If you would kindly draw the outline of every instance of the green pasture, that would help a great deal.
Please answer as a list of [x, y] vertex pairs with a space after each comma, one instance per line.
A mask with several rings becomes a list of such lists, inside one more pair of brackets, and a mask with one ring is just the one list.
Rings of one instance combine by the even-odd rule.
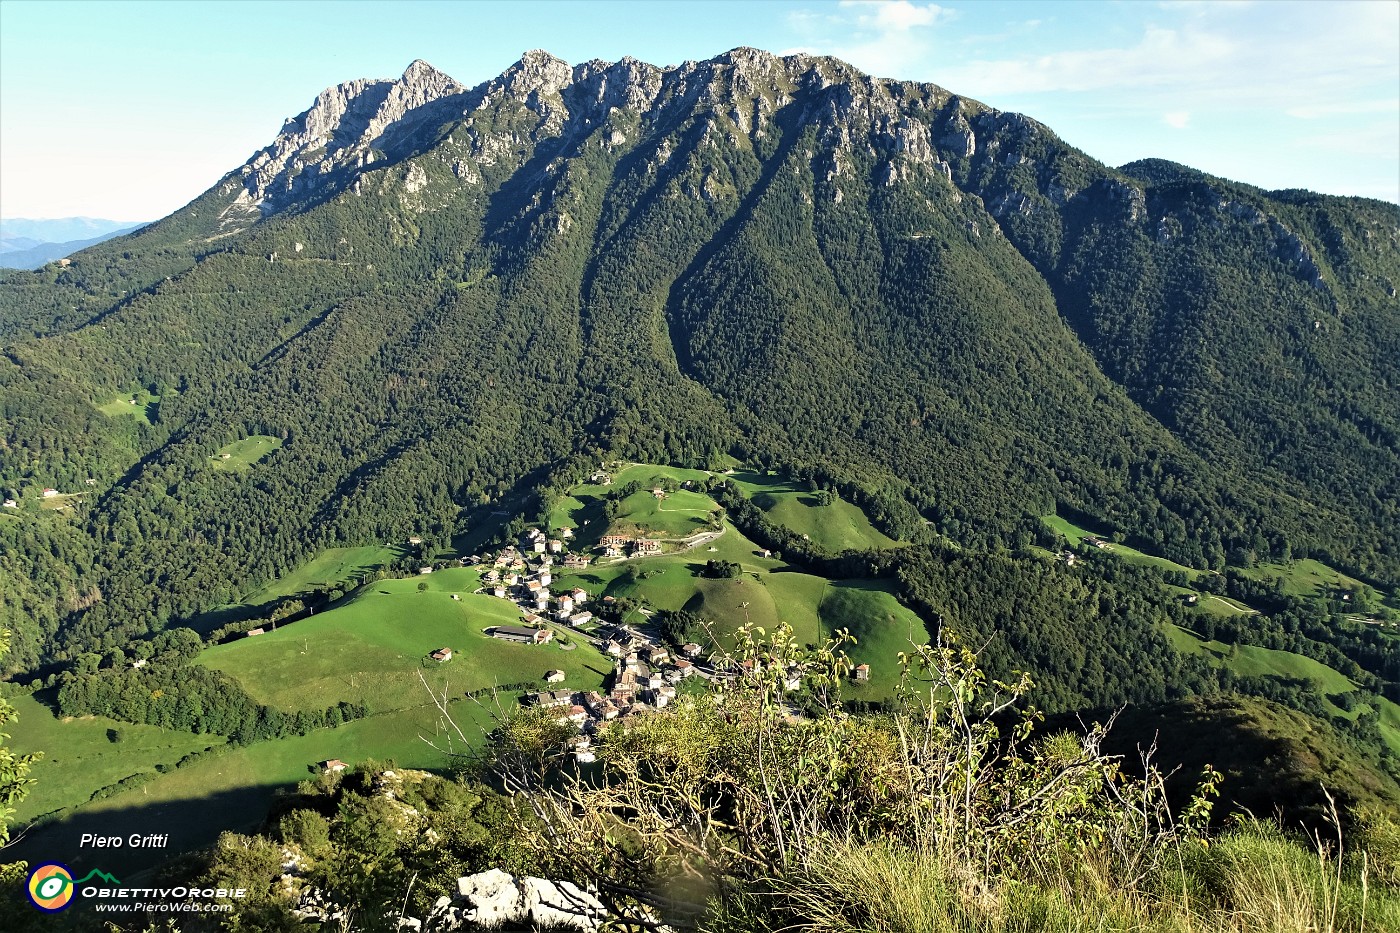
[[1300, 559], [1284, 563], [1261, 563], [1253, 567], [1240, 570], [1243, 575], [1262, 581], [1279, 580], [1283, 594], [1299, 598], [1330, 597], [1333, 592], [1343, 589], [1367, 593], [1373, 603], [1379, 604], [1383, 596], [1373, 588], [1315, 559]]
[[[886, 581], [833, 581], [798, 571], [779, 560], [761, 557], [758, 546], [729, 526], [711, 545], [675, 554], [594, 567], [561, 575], [561, 585], [579, 585], [597, 596], [608, 595], [643, 600], [653, 609], [691, 611], [712, 620], [715, 637], [723, 644], [734, 630], [746, 621], [771, 631], [780, 622], [791, 625], [798, 640], [812, 645], [843, 627], [859, 640], [847, 651], [856, 662], [871, 664], [872, 681], [848, 692], [859, 699], [889, 696], [897, 679], [897, 654], [908, 649], [910, 637], [922, 641], [928, 637], [920, 617], [900, 604]], [[733, 579], [716, 579], [703, 576], [704, 565], [711, 558], [738, 562], [744, 573]]]
[[403, 552], [401, 547], [372, 545], [357, 547], [325, 549], [299, 568], [252, 593], [244, 601], [250, 605], [261, 605], [281, 598], [299, 595], [321, 588], [340, 587], [356, 584], [362, 576], [395, 560]]
[[[612, 664], [576, 637], [569, 651], [557, 642], [540, 646], [510, 643], [483, 634], [489, 626], [520, 623], [521, 613], [512, 602], [472, 593], [480, 580], [477, 571], [459, 568], [406, 579], [381, 581], [362, 588], [354, 597], [335, 608], [266, 633], [207, 648], [198, 662], [230, 674], [258, 701], [283, 710], [323, 708], [344, 700], [365, 704], [372, 713], [415, 707], [429, 702], [428, 689], [453, 695], [499, 684], [541, 681], [547, 669], [562, 669], [570, 676], [567, 685], [586, 690], [599, 686]], [[456, 654], [451, 661], [439, 663], [427, 658], [433, 650], [450, 646]]]
[[107, 417], [129, 417], [149, 425], [157, 412], [161, 397], [152, 394], [144, 388], [134, 392], [121, 394], [98, 406], [98, 410]]
[[[425, 737], [442, 746], [452, 732], [436, 708], [430, 706], [392, 712], [300, 736], [274, 740], [227, 751], [153, 778], [147, 784], [78, 809], [27, 834], [16, 857], [57, 858], [82, 871], [96, 864], [126, 881], [126, 875], [149, 868], [166, 858], [164, 850], [122, 850], [118, 853], [93, 852], [76, 846], [80, 832], [126, 836], [132, 833], [170, 833], [169, 850], [183, 851], [211, 844], [223, 830], [250, 831], [264, 820], [275, 795], [319, 774], [318, 762], [337, 757], [353, 766], [371, 759], [409, 768], [440, 771], [451, 765], [449, 756], [429, 745]], [[488, 708], [468, 700], [458, 700], [448, 707], [471, 745], [479, 745], [492, 721]]]
[[1171, 585], [1166, 585], [1166, 589], [1179, 597], [1194, 595], [1198, 598], [1196, 604], [1190, 608], [1196, 612], [1227, 617], [1250, 614], [1254, 611], [1235, 600], [1212, 594], [1202, 593], [1190, 588]]
[[819, 607], [823, 627], [827, 635], [844, 628], [858, 641], [845, 649], [855, 664], [868, 663], [871, 669], [869, 683], [859, 685], [852, 683], [842, 690], [845, 697], [855, 699], [878, 699], [890, 696], [899, 679], [898, 654], [911, 650], [911, 643], [927, 643], [928, 633], [922, 619], [898, 601], [891, 590], [890, 580], [849, 580], [831, 583]]
[[1107, 535], [1079, 526], [1060, 516], [1052, 514], [1041, 517], [1042, 521], [1054, 532], [1066, 538], [1071, 546], [1078, 546], [1085, 536], [1097, 536], [1108, 542], [1105, 550], [1128, 562], [1155, 567], [1162, 570], [1179, 572], [1194, 580], [1204, 572], [1164, 558], [1148, 554], [1124, 544], [1112, 542]]
[[1292, 652], [1240, 644], [1232, 657], [1232, 646], [1218, 641], [1202, 639], [1193, 633], [1169, 624], [1166, 633], [1173, 646], [1184, 653], [1203, 655], [1214, 664], [1227, 666], [1239, 674], [1249, 676], [1275, 676], [1311, 680], [1325, 693], [1342, 693], [1355, 689], [1355, 685], [1341, 673], [1320, 662]]
[[900, 544], [876, 529], [859, 507], [836, 496], [829, 505], [818, 505], [815, 495], [806, 485], [781, 476], [773, 476], [751, 471], [738, 471], [726, 477], [738, 486], [742, 492], [765, 512], [770, 521], [803, 535], [827, 551], [838, 552], [848, 549], [871, 550], [896, 547]]
[[[610, 485], [585, 483], [575, 488], [570, 494], [553, 503], [548, 518], [549, 528], [570, 527], [575, 530], [577, 547], [591, 547], [607, 532], [637, 536], [644, 532], [662, 538], [682, 538], [707, 529], [709, 514], [718, 506], [708, 495], [681, 488], [659, 501], [650, 492], [666, 478], [681, 484], [688, 481], [699, 483], [710, 479], [706, 471], [645, 464], [633, 464], [611, 474], [613, 481]], [[642, 490], [622, 500], [617, 517], [609, 524], [603, 514], [603, 502], [607, 495], [635, 480]]]
[[215, 469], [231, 472], [243, 472], [283, 445], [281, 439], [266, 435], [254, 435], [224, 446], [210, 460]]
[[59, 718], [47, 704], [30, 695], [9, 698], [19, 717], [9, 728], [11, 748], [19, 754], [42, 752], [44, 756], [32, 766], [30, 776], [35, 782], [28, 796], [16, 807], [16, 819], [21, 822], [41, 814], [87, 802], [92, 792], [140, 772], [152, 770], [158, 764], [171, 766], [189, 753], [225, 743], [222, 736], [202, 735], [127, 723], [105, 717]]

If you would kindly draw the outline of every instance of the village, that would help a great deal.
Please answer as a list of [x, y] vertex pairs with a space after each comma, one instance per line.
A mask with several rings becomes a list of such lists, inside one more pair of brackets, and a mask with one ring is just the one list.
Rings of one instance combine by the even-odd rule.
[[[508, 545], [495, 553], [464, 558], [463, 565], [486, 566], [479, 593], [514, 602], [522, 613], [521, 625], [496, 625], [486, 630], [487, 636], [525, 645], [544, 645], [555, 641], [559, 626], [566, 628], [569, 636], [584, 639], [616, 662], [611, 689], [606, 695], [598, 691], [576, 692], [563, 687], [524, 695], [522, 705], [559, 711], [559, 721], [572, 723], [581, 730], [570, 745], [580, 763], [592, 761], [589, 737], [601, 724], [664, 708], [677, 697], [677, 686], [688, 678], [721, 676], [712, 668], [701, 669], [706, 655], [700, 644], [688, 643], [672, 652], [649, 627], [624, 624], [612, 595], [596, 600], [578, 585], [555, 591], [557, 566], [573, 570], [589, 567], [594, 558], [566, 547], [574, 537], [572, 528], [562, 527], [551, 537], [539, 528], [526, 529], [517, 544]], [[604, 559], [661, 554], [661, 540], [606, 534], [597, 548]], [[430, 658], [441, 663], [452, 659], [453, 653], [449, 647], [431, 652]], [[565, 672], [553, 669], [545, 674], [546, 684], [563, 683]], [[427, 566], [420, 573], [432, 572]]]
[[[590, 566], [595, 558], [567, 547], [574, 538], [573, 528], [560, 527], [551, 535], [534, 526], [525, 531], [517, 542], [495, 552], [462, 559], [467, 566], [485, 566], [480, 593], [516, 603], [522, 615], [521, 625], [496, 625], [484, 631], [488, 636], [524, 645], [542, 645], [580, 637], [615, 661], [609, 689], [578, 691], [563, 686], [522, 695], [522, 706], [557, 711], [558, 722], [571, 724], [579, 730], [568, 742], [568, 749], [580, 764], [593, 762], [592, 738], [604, 724], [630, 720], [667, 707], [690, 678], [730, 679], [752, 668], [752, 661], [740, 665], [725, 657], [713, 656], [702, 645], [693, 642], [668, 647], [654, 625], [627, 623], [616, 598], [606, 595], [597, 599], [579, 586], [558, 587], [555, 569], [579, 570]], [[655, 538], [611, 534], [602, 536], [597, 547], [601, 560], [661, 554], [662, 542]], [[801, 670], [786, 671], [785, 688], [796, 691], [801, 685]], [[546, 684], [563, 684], [565, 671], [550, 670], [544, 676]], [[450, 661], [453, 655], [451, 648], [440, 648], [429, 656], [437, 662]], [[861, 664], [852, 671], [853, 680], [867, 681], [870, 667]], [[644, 619], [651, 614], [645, 608], [634, 609]]]

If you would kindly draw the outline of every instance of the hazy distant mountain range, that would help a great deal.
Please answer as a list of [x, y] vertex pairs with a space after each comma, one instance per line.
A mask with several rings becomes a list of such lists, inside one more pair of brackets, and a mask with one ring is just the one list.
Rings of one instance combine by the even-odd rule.
[[83, 217], [53, 219], [37, 219], [15, 218], [0, 220], [0, 268], [33, 269], [116, 236], [132, 232], [140, 228], [144, 223]]

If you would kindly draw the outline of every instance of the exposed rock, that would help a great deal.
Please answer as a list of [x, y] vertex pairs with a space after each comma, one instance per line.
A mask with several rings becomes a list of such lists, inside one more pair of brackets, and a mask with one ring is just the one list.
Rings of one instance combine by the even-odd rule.
[[457, 883], [460, 899], [465, 902], [461, 911], [462, 920], [487, 926], [509, 923], [528, 923], [587, 931], [601, 930], [606, 911], [600, 900], [570, 882], [557, 882], [531, 877], [517, 878], [498, 868], [459, 879]]
[[241, 170], [244, 189], [238, 201], [243, 208], [255, 207], [268, 214], [297, 196], [312, 192], [322, 179], [344, 169], [359, 170], [374, 164], [377, 149], [400, 151], [410, 146], [416, 130], [426, 123], [448, 119], [465, 88], [423, 61], [414, 61], [398, 81], [358, 79], [324, 90], [306, 112], [288, 121], [270, 146], [256, 154]]

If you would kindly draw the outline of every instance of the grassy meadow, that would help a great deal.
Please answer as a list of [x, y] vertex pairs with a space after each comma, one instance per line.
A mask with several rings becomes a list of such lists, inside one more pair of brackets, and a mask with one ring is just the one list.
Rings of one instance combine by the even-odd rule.
[[[70, 867], [83, 871], [96, 864], [125, 880], [127, 874], [152, 867], [166, 857], [163, 850], [123, 850], [117, 854], [78, 849], [77, 840], [82, 832], [127, 836], [132, 833], [170, 832], [170, 850], [181, 850], [211, 844], [224, 829], [250, 831], [262, 823], [276, 795], [319, 773], [318, 762], [337, 757], [353, 765], [372, 759], [404, 767], [441, 770], [451, 766], [451, 758], [424, 739], [445, 748], [450, 730], [435, 707], [424, 706], [365, 718], [334, 728], [233, 749], [158, 776], [142, 786], [95, 802], [28, 833], [17, 848], [16, 857], [40, 859], [61, 851]], [[470, 700], [457, 700], [450, 705], [451, 715], [473, 746], [479, 745], [491, 723], [490, 710]]]
[[19, 717], [7, 730], [12, 735], [9, 744], [17, 753], [43, 752], [43, 757], [33, 765], [29, 776], [36, 782], [28, 796], [16, 808], [16, 818], [20, 823], [45, 813], [85, 803], [94, 791], [137, 773], [152, 770], [158, 764], [173, 766], [185, 755], [225, 742], [222, 736], [202, 735], [130, 723], [104, 717], [59, 718], [43, 700], [50, 691], [41, 692], [40, 696], [20, 695], [9, 698]]
[[218, 470], [230, 472], [245, 472], [258, 462], [283, 445], [281, 439], [266, 435], [254, 435], [224, 446], [210, 460], [213, 467]]
[[737, 471], [728, 477], [757, 505], [765, 512], [769, 520], [806, 537], [829, 552], [838, 552], [849, 549], [862, 550], [877, 550], [900, 546], [897, 542], [876, 529], [859, 507], [835, 496], [829, 505], [819, 505], [815, 495], [807, 486], [784, 477], [751, 471]]
[[[235, 677], [256, 700], [280, 709], [323, 708], [343, 700], [366, 704], [371, 713], [413, 708], [429, 701], [419, 674], [433, 690], [454, 695], [499, 684], [541, 680], [548, 669], [563, 669], [569, 676], [568, 685], [580, 689], [596, 688], [613, 665], [580, 639], [571, 639], [571, 651], [556, 643], [540, 646], [513, 644], [483, 634], [487, 627], [520, 623], [521, 612], [512, 602], [472, 593], [480, 585], [477, 571], [459, 567], [401, 580], [384, 580], [365, 587], [335, 608], [255, 637], [246, 637], [204, 650], [197, 662]], [[429, 653], [445, 646], [456, 652], [452, 661], [440, 663], [427, 658]]]
[[98, 410], [107, 417], [129, 417], [147, 424], [151, 424], [158, 411], [161, 397], [152, 394], [144, 388], [131, 393], [121, 394], [97, 406]]
[[1182, 573], [1193, 580], [1202, 575], [1204, 571], [1188, 567], [1165, 558], [1148, 554], [1122, 543], [1116, 543], [1109, 540], [1108, 535], [1080, 526], [1061, 516], [1050, 514], [1042, 517], [1042, 521], [1053, 531], [1062, 536], [1073, 546], [1078, 546], [1086, 536], [1097, 536], [1105, 540], [1107, 551], [1131, 563], [1157, 567], [1162, 570]]

